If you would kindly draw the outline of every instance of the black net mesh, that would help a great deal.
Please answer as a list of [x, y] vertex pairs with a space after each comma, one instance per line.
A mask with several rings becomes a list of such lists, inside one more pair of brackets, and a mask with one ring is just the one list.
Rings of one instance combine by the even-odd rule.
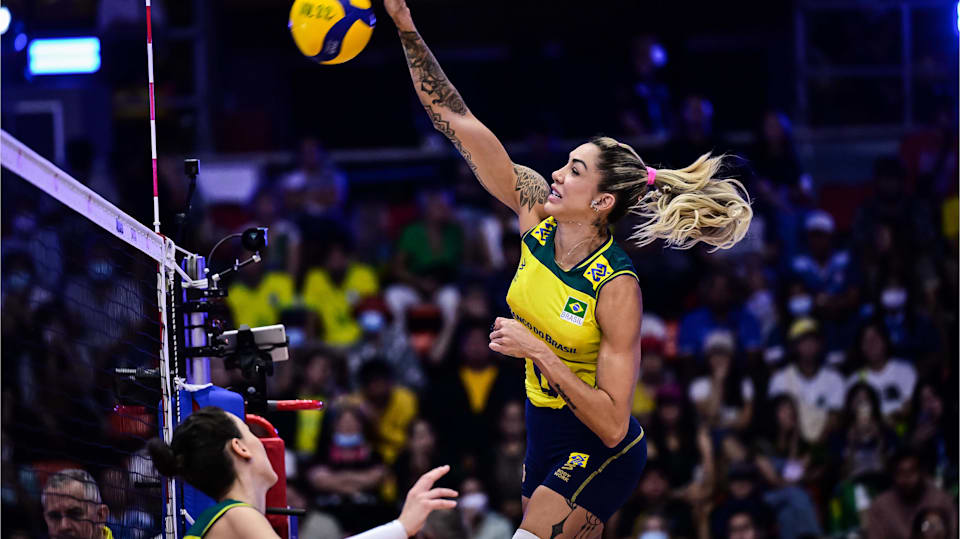
[[5, 169], [0, 190], [2, 197], [1, 331], [2, 335], [2, 536], [43, 537], [57, 533], [81, 537], [105, 524], [117, 539], [155, 537], [161, 532], [161, 489], [144, 450], [145, 441], [158, 434], [156, 414], [160, 397], [158, 378], [119, 376], [116, 369], [157, 369], [162, 336], [157, 303], [157, 262], [87, 220], [80, 211], [69, 208]]

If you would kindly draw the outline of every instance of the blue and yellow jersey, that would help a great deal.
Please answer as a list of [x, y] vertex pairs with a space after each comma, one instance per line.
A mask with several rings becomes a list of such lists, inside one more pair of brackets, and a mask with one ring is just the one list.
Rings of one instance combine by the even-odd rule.
[[[507, 301], [515, 318], [551, 347], [556, 354], [579, 378], [592, 387], [596, 387], [597, 358], [601, 339], [601, 331], [595, 317], [597, 299], [603, 286], [613, 278], [625, 274], [637, 278], [629, 257], [611, 238], [581, 263], [568, 271], [561, 270], [555, 262], [554, 239], [557, 226], [555, 219], [550, 217], [526, 233], [522, 238], [520, 263], [507, 295]], [[566, 404], [550, 387], [548, 382], [529, 358], [525, 360], [526, 376], [525, 385], [527, 397], [534, 406], [560, 409]]]
[[199, 539], [203, 538], [216, 521], [224, 515], [229, 510], [236, 507], [252, 507], [249, 504], [235, 500], [227, 499], [205, 509], [190, 527], [183, 539]]

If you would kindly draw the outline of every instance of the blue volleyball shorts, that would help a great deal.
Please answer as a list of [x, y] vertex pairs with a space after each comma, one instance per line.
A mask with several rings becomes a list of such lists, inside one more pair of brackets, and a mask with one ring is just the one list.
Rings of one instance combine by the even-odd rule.
[[636, 487], [647, 458], [647, 445], [642, 427], [632, 416], [627, 434], [617, 446], [609, 448], [566, 407], [560, 409], [540, 408], [533, 405], [527, 400], [526, 405], [527, 445], [524, 462], [522, 496], [531, 497], [538, 486], [542, 485], [560, 494], [572, 503], [582, 507], [604, 522], [626, 502]]

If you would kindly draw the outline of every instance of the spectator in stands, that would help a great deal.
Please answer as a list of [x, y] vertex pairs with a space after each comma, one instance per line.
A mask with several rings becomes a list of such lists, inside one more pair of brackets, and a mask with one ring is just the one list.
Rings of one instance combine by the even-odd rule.
[[771, 528], [773, 509], [765, 502], [758, 482], [759, 474], [754, 464], [748, 461], [735, 461], [729, 465], [726, 475], [727, 485], [722, 497], [723, 501], [714, 508], [710, 515], [710, 537], [722, 537], [726, 535], [731, 519], [738, 514], [746, 513], [754, 517], [754, 525], [764, 531]]
[[759, 322], [762, 342], [769, 343], [772, 335], [781, 321], [775, 288], [776, 281], [778, 276], [765, 266], [761, 258], [753, 257], [746, 261], [746, 274], [745, 278], [748, 291], [748, 296], [745, 302], [745, 309]]
[[52, 538], [103, 539], [113, 539], [112, 531], [106, 525], [109, 515], [109, 508], [102, 503], [100, 491], [94, 478], [85, 470], [75, 469], [66, 469], [51, 476], [44, 487], [41, 498], [44, 519], [46, 523], [48, 532]]
[[321, 338], [325, 345], [340, 347], [352, 345], [358, 342], [362, 335], [362, 330], [354, 316], [354, 306], [363, 299], [374, 296], [379, 292], [379, 284], [377, 276], [373, 268], [365, 264], [354, 261], [347, 239], [341, 236], [332, 238], [327, 242], [322, 265], [309, 269], [304, 278], [302, 291], [303, 303], [315, 312], [320, 323]]
[[440, 190], [422, 192], [420, 202], [423, 218], [404, 229], [398, 242], [393, 267], [394, 274], [398, 282], [385, 290], [385, 298], [396, 322], [405, 327], [406, 313], [409, 308], [425, 300], [434, 302], [443, 314], [444, 331], [453, 331], [460, 295], [454, 284], [459, 273], [463, 249], [463, 236], [460, 226], [452, 220], [451, 197], [447, 192]]
[[867, 539], [907, 539], [911, 537], [911, 526], [918, 514], [931, 510], [939, 511], [949, 519], [946, 523], [947, 537], [955, 537], [957, 533], [957, 519], [956, 506], [952, 497], [931, 483], [917, 454], [907, 449], [897, 453], [892, 460], [892, 474], [893, 486], [874, 500], [868, 511], [865, 526]]
[[951, 406], [944, 390], [944, 381], [929, 379], [918, 383], [914, 391], [911, 409], [912, 419], [906, 443], [917, 452], [928, 470], [933, 472], [936, 480], [943, 481], [946, 477], [956, 477], [957, 463], [958, 424], [955, 406]]
[[657, 513], [653, 513], [647, 515], [641, 519], [639, 526], [638, 538], [647, 539], [668, 539], [672, 536], [669, 533], [669, 524], [665, 517]]
[[727, 533], [728, 539], [762, 539], [766, 535], [756, 525], [754, 515], [747, 511], [734, 513], [728, 520]]
[[810, 477], [814, 457], [811, 445], [801, 438], [796, 403], [790, 394], [780, 394], [765, 405], [766, 415], [763, 433], [756, 441], [756, 461], [758, 469], [768, 484], [775, 487], [788, 485], [801, 484]]
[[692, 508], [698, 523], [694, 526], [706, 525], [705, 502], [712, 495], [715, 478], [715, 459], [712, 440], [708, 428], [696, 425], [689, 404], [681, 387], [676, 385], [664, 385], [657, 396], [657, 405], [654, 420], [646, 431], [650, 437], [648, 444], [648, 455], [660, 462], [664, 469], [673, 495], [686, 501]]
[[468, 278], [486, 278], [496, 271], [504, 269], [515, 270], [515, 265], [511, 264], [508, 269], [501, 242], [504, 232], [504, 225], [494, 212], [490, 199], [483, 190], [483, 186], [476, 180], [474, 173], [464, 160], [457, 164], [457, 172], [453, 187], [455, 202], [452, 209], [456, 220], [460, 225], [463, 233], [464, 257], [462, 264]]
[[847, 390], [847, 396], [843, 416], [842, 428], [837, 434], [845, 439], [842, 452], [843, 462], [843, 478], [868, 482], [877, 475], [885, 473], [889, 459], [897, 448], [899, 441], [895, 432], [884, 422], [878, 393], [866, 382], [857, 382]]
[[494, 497], [494, 506], [498, 507], [498, 511], [518, 526], [522, 518], [521, 493], [522, 473], [526, 444], [523, 400], [512, 400], [502, 405], [499, 423], [499, 431], [494, 452], [491, 493]]
[[355, 251], [358, 260], [378, 268], [382, 267], [388, 264], [395, 248], [395, 242], [391, 233], [390, 201], [382, 199], [373, 200], [358, 200], [355, 204], [351, 204], [352, 209], [349, 221], [349, 227], [353, 235]]
[[[303, 355], [302, 383], [297, 394], [297, 398], [320, 400], [328, 404], [334, 402], [341, 392], [336, 382], [335, 370], [336, 366], [336, 353], [323, 349], [315, 349]], [[295, 437], [291, 445], [301, 459], [311, 460], [316, 452], [326, 410], [304, 410], [296, 412], [296, 422]]]
[[945, 93], [935, 99], [933, 104], [935, 108], [932, 125], [922, 126], [902, 139], [899, 153], [906, 168], [904, 183], [914, 186], [915, 191], [922, 197], [935, 200], [957, 192], [956, 180], [960, 163], [957, 147], [957, 100], [955, 95]]
[[859, 294], [853, 278], [853, 260], [851, 255], [846, 249], [839, 249], [834, 246], [834, 236], [835, 226], [833, 218], [828, 212], [818, 210], [810, 213], [805, 219], [806, 241], [806, 252], [794, 256], [791, 261], [791, 269], [793, 277], [803, 282], [806, 288], [813, 295], [813, 309], [817, 316], [830, 323], [825, 325], [824, 339], [828, 351], [843, 350], [852, 331], [849, 322], [858, 305]]
[[920, 288], [914, 285], [919, 279], [918, 273], [905, 268], [899, 271], [889, 271], [880, 281], [880, 285], [869, 303], [860, 308], [862, 317], [867, 319], [874, 318], [882, 320], [890, 341], [890, 355], [911, 360], [915, 367], [928, 366], [940, 359], [940, 351], [946, 348], [946, 343], [942, 342], [943, 337], [933, 321], [921, 310], [916, 307], [915, 293]]
[[680, 113], [680, 124], [674, 129], [674, 135], [664, 148], [663, 153], [665, 160], [665, 165], [681, 166], [685, 163], [691, 162], [707, 152], [722, 153], [722, 148], [714, 134], [713, 127], [714, 108], [711, 102], [703, 96], [693, 94], [687, 96], [683, 101]]
[[268, 185], [260, 189], [254, 197], [253, 202], [253, 220], [239, 230], [244, 230], [251, 227], [269, 227], [269, 241], [265, 249], [261, 253], [263, 257], [263, 264], [266, 271], [282, 271], [293, 276], [300, 275], [302, 256], [302, 243], [301, 232], [295, 223], [285, 217], [280, 198], [273, 185]]
[[296, 285], [292, 275], [283, 271], [268, 271], [259, 264], [251, 264], [239, 270], [236, 280], [229, 284], [229, 293], [226, 302], [230, 310], [234, 328], [244, 324], [253, 327], [271, 325], [279, 323], [282, 312], [293, 305], [296, 297]]
[[820, 467], [813, 449], [800, 437], [796, 406], [791, 396], [783, 394], [773, 400], [768, 408], [771, 412], [766, 436], [757, 443], [756, 467], [770, 488], [763, 494], [763, 499], [776, 513], [781, 538], [797, 538], [806, 533], [817, 535], [821, 534], [815, 509], [809, 494], [803, 487], [818, 475]]
[[858, 348], [859, 356], [856, 364], [859, 368], [847, 379], [847, 385], [851, 386], [859, 381], [866, 381], [880, 396], [882, 413], [885, 419], [892, 424], [905, 419], [917, 379], [916, 369], [909, 362], [889, 357], [890, 346], [889, 337], [882, 322], [878, 320], [869, 320], [860, 329], [856, 344]]
[[640, 374], [634, 394], [634, 401], [630, 412], [639, 420], [642, 425], [649, 424], [656, 409], [656, 396], [660, 388], [667, 383], [675, 383], [674, 374], [665, 364], [664, 351], [666, 336], [666, 327], [662, 320], [655, 314], [647, 312], [644, 316], [641, 332], [638, 338], [640, 342], [638, 346], [634, 346], [634, 353], [639, 355], [637, 359], [640, 369]]
[[768, 109], [764, 114], [758, 143], [752, 151], [748, 154], [757, 177], [763, 182], [769, 182], [774, 187], [791, 187], [797, 184], [802, 172], [795, 146], [792, 127], [790, 120], [781, 110]]
[[458, 508], [463, 518], [470, 539], [511, 539], [515, 529], [509, 520], [489, 508], [489, 497], [482, 481], [476, 477], [467, 477], [461, 484], [458, 490], [460, 497], [458, 501]]
[[426, 519], [423, 527], [418, 536], [423, 539], [470, 539], [471, 537], [467, 531], [461, 511], [454, 509], [433, 511]]
[[328, 154], [315, 138], [306, 138], [301, 141], [298, 168], [281, 178], [280, 184], [284, 192], [285, 207], [296, 215], [302, 213], [312, 216], [318, 216], [336, 214], [341, 211], [346, 201], [348, 188], [346, 177], [335, 165]]
[[689, 397], [696, 407], [702, 424], [710, 428], [715, 444], [719, 445], [729, 433], [739, 433], [749, 428], [753, 415], [754, 387], [752, 381], [743, 374], [743, 368], [735, 361], [735, 343], [733, 337], [729, 332], [718, 330], [707, 335], [704, 350], [706, 358], [706, 366], [703, 370], [704, 374], [691, 382], [689, 389]]
[[365, 363], [359, 371], [359, 391], [345, 397], [345, 401], [359, 407], [372, 422], [376, 434], [374, 438], [376, 450], [384, 463], [391, 466], [406, 443], [409, 424], [418, 415], [418, 398], [411, 390], [395, 383], [393, 373], [388, 363], [378, 358]]
[[327, 412], [316, 457], [307, 472], [306, 477], [315, 505], [322, 510], [333, 513], [346, 533], [356, 533], [366, 528], [369, 522], [386, 520], [389, 516], [380, 497], [380, 489], [385, 478], [386, 469], [375, 447], [374, 425], [360, 408], [347, 405], [339, 405]]
[[833, 474], [840, 481], [835, 485], [831, 485], [832, 493], [828, 525], [828, 531], [833, 534], [850, 533], [859, 529], [865, 520], [864, 514], [872, 500], [885, 485], [889, 459], [897, 447], [898, 441], [895, 433], [883, 422], [878, 395], [869, 385], [861, 382], [848, 389], [841, 428], [832, 435], [829, 448], [833, 458], [839, 467]]
[[422, 365], [411, 345], [409, 336], [403, 329], [391, 323], [390, 312], [385, 303], [380, 297], [370, 297], [358, 302], [355, 307], [355, 317], [363, 333], [360, 343], [350, 349], [348, 355], [348, 366], [351, 380], [355, 380], [362, 365], [375, 358], [380, 358], [386, 361], [391, 367], [401, 385], [419, 391], [426, 387], [427, 379]]
[[656, 460], [648, 460], [638, 486], [633, 496], [607, 524], [607, 528], [614, 531], [613, 538], [638, 537], [645, 532], [651, 531], [651, 519], [659, 520], [660, 530], [670, 537], [696, 537], [696, 527], [694, 523], [693, 510], [688, 501], [671, 488], [666, 469]]
[[800, 432], [805, 441], [818, 444], [837, 422], [839, 412], [842, 408], [845, 389], [843, 378], [833, 369], [822, 365], [821, 340], [818, 323], [810, 318], [802, 318], [793, 323], [788, 332], [792, 360], [791, 364], [777, 371], [770, 380], [768, 392], [770, 397], [788, 393], [797, 403]]
[[630, 43], [630, 61], [631, 73], [617, 87], [618, 116], [623, 134], [629, 137], [648, 135], [663, 135], [668, 132], [671, 112], [669, 87], [658, 77], [658, 69], [666, 63], [666, 53], [662, 45], [656, 42], [653, 35], [636, 36]]
[[763, 357], [767, 367], [771, 369], [781, 367], [789, 358], [787, 335], [794, 322], [800, 319], [813, 317], [814, 303], [813, 297], [802, 281], [794, 277], [783, 282], [778, 296], [779, 312], [776, 325], [772, 328], [767, 338]]
[[136, 329], [154, 314], [146, 310], [141, 299], [141, 286], [133, 277], [128, 266], [128, 260], [119, 256], [103, 243], [91, 242], [87, 248], [81, 267], [76, 269], [81, 272], [68, 279], [63, 290], [64, 304], [70, 314], [85, 329], [87, 342], [97, 348], [104, 349], [117, 344], [131, 331]]
[[103, 501], [109, 509], [108, 526], [113, 532], [114, 539], [140, 539], [156, 536], [155, 516], [146, 510], [145, 504], [136, 504], [138, 491], [135, 486], [131, 484], [129, 471], [123, 469], [111, 468], [104, 471], [101, 475]]
[[760, 323], [735, 299], [731, 275], [719, 271], [708, 276], [704, 284], [704, 306], [689, 312], [681, 321], [677, 343], [679, 355], [685, 357], [697, 357], [698, 361], [703, 362], [702, 350], [707, 335], [718, 329], [724, 329], [733, 334], [738, 345], [738, 352], [758, 355], [763, 344]]
[[461, 458], [472, 462], [461, 461], [457, 468], [465, 473], [484, 473], [488, 462], [489, 440], [495, 436], [502, 403], [523, 397], [520, 381], [523, 376], [515, 361], [498, 362], [498, 356], [489, 349], [489, 322], [479, 319], [466, 319], [462, 325], [457, 345], [457, 358], [446, 368], [431, 377], [431, 385], [425, 396], [425, 411], [440, 431], [448, 435]]
[[900, 159], [893, 156], [879, 157], [874, 163], [873, 180], [870, 184], [874, 187], [874, 193], [858, 208], [853, 225], [854, 240], [860, 245], [870, 245], [871, 235], [877, 224], [888, 224], [892, 229], [895, 243], [907, 252], [924, 249], [930, 246], [936, 237], [935, 221], [931, 208], [908, 192], [907, 174]]
[[396, 481], [396, 491], [405, 493], [415, 482], [419, 476], [431, 469], [436, 468], [443, 459], [434, 427], [425, 418], [417, 418], [411, 422], [408, 437], [408, 442], [394, 464], [393, 468]]

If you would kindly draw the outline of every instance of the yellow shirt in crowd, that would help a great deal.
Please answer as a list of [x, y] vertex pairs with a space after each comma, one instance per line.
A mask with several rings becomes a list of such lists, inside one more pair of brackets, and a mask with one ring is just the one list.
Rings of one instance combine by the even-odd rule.
[[358, 300], [378, 294], [379, 286], [376, 274], [372, 268], [364, 264], [351, 264], [346, 273], [343, 283], [338, 285], [331, 279], [328, 272], [322, 268], [316, 268], [308, 272], [305, 278], [302, 293], [304, 304], [316, 312], [319, 318], [323, 332], [322, 340], [328, 345], [341, 346], [353, 344], [361, 337], [361, 329], [353, 316], [352, 307]]
[[275, 324], [279, 322], [281, 312], [293, 304], [296, 296], [294, 279], [288, 274], [283, 272], [271, 272], [264, 276], [259, 285], [254, 288], [249, 287], [241, 283], [235, 283], [230, 286], [227, 298], [227, 304], [231, 311], [235, 326], [245, 324], [251, 327], [255, 327]]

